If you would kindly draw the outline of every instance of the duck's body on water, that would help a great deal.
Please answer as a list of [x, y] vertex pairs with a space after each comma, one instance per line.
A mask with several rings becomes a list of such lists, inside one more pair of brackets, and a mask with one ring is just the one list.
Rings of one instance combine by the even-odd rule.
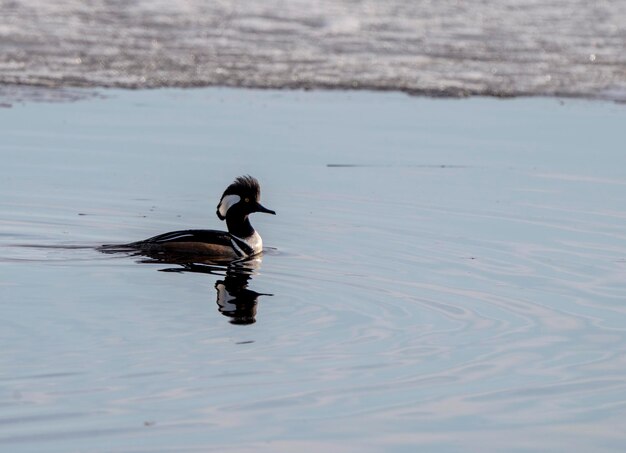
[[217, 215], [220, 220], [225, 220], [229, 231], [209, 230], [185, 230], [166, 233], [141, 241], [125, 244], [120, 247], [154, 253], [162, 252], [177, 254], [185, 253], [232, 260], [243, 259], [260, 253], [264, 247], [261, 237], [251, 224], [249, 218], [250, 213], [261, 212], [275, 215], [275, 212], [264, 207], [260, 203], [260, 186], [257, 180], [250, 176], [242, 176], [237, 178], [224, 192], [217, 207]]

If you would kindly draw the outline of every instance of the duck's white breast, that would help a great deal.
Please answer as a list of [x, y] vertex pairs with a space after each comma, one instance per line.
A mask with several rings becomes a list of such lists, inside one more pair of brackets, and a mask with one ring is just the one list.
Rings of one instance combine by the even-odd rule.
[[263, 248], [263, 244], [261, 236], [255, 230], [254, 234], [246, 238], [243, 238], [243, 241], [247, 244], [253, 249], [255, 254], [259, 253], [261, 252]]

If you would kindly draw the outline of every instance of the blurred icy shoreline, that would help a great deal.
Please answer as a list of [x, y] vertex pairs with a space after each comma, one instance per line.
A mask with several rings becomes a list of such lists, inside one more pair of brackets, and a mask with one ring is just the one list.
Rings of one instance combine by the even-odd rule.
[[217, 86], [268, 88], [306, 88], [395, 90], [435, 96], [487, 95], [492, 96], [548, 95], [626, 100], [626, 2], [619, 0], [592, 2], [580, 0], [485, 0], [480, 2], [375, 0], [262, 1], [246, 2], [186, 0], [91, 1], [67, 0], [62, 2], [0, 0], [0, 87], [15, 85], [54, 87], [123, 87], [128, 88]]

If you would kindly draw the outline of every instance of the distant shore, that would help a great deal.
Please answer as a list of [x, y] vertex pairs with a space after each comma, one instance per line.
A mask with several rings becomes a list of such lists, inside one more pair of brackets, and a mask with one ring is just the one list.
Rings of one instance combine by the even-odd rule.
[[4, 4], [0, 20], [0, 97], [18, 99], [16, 86], [59, 88], [89, 88], [232, 87], [267, 89], [321, 89], [395, 91], [430, 97], [492, 96], [497, 97], [545, 96], [626, 101], [626, 47], [622, 33], [626, 12], [619, 0], [591, 3], [580, 0], [564, 3], [558, 0], [503, 2], [492, 0], [466, 6], [455, 1], [429, 2], [394, 0], [382, 3], [372, 0], [360, 2], [320, 0], [305, 10], [276, 0], [244, 3], [190, 1], [117, 3], [98, 0], [86, 4], [76, 1], [59, 3], [15, 1]]

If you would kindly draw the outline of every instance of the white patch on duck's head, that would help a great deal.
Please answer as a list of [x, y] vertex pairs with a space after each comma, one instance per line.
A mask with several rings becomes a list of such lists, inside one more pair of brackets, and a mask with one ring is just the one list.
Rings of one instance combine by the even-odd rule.
[[238, 203], [242, 198], [238, 195], [230, 194], [228, 195], [224, 195], [221, 200], [217, 208], [217, 214], [220, 220], [225, 220], [228, 210], [234, 205]]

